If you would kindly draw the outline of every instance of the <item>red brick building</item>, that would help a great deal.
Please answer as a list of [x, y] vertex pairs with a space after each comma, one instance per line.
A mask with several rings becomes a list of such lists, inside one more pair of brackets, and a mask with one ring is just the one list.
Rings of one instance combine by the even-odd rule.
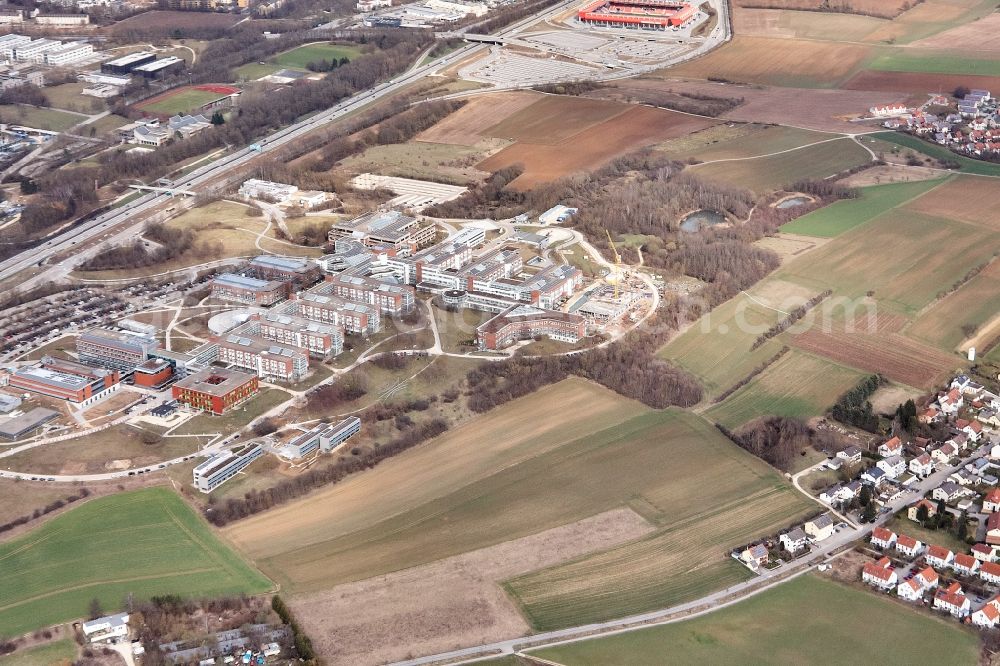
[[142, 387], [156, 389], [163, 387], [173, 376], [174, 372], [172, 364], [164, 359], [156, 358], [148, 360], [136, 367], [133, 377], [134, 385]]
[[172, 388], [172, 394], [174, 399], [193, 408], [220, 415], [255, 395], [259, 389], [259, 381], [256, 375], [220, 368], [208, 368], [176, 382]]
[[543, 336], [556, 340], [571, 343], [577, 342], [585, 336], [586, 323], [584, 318], [575, 314], [543, 309], [526, 305], [517, 305], [499, 314], [477, 328], [477, 342], [481, 350], [500, 350], [519, 340]]

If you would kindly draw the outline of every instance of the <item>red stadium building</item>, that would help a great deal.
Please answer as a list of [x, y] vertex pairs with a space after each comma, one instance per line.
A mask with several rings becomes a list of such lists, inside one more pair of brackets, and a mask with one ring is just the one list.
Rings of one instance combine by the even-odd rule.
[[697, 12], [696, 6], [677, 0], [595, 0], [578, 10], [578, 20], [599, 27], [617, 27], [653, 30], [661, 30], [682, 25], [694, 17]]

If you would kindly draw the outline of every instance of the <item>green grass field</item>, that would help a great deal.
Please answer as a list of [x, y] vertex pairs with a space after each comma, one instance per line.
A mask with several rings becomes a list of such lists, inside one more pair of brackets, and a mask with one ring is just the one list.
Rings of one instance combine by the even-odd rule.
[[301, 69], [305, 70], [308, 63], [323, 60], [339, 59], [346, 57], [351, 61], [360, 55], [360, 49], [354, 46], [326, 44], [321, 43], [304, 45], [278, 55], [272, 60], [282, 67]]
[[958, 171], [965, 173], [1000, 177], [1000, 164], [991, 163], [972, 159], [958, 154], [940, 145], [928, 142], [914, 136], [898, 132], [888, 131], [874, 134], [870, 137], [889, 143], [909, 148], [939, 160], [955, 162], [960, 165]]
[[1000, 61], [993, 59], [977, 59], [951, 54], [932, 51], [895, 49], [878, 56], [868, 63], [868, 69], [883, 71], [914, 72], [936, 74], [1000, 76]]
[[732, 429], [763, 415], [773, 415], [805, 419], [820, 415], [835, 402], [838, 396], [855, 385], [864, 373], [835, 364], [830, 361], [796, 351], [790, 351], [747, 385], [705, 413], [707, 417]]
[[866, 150], [850, 139], [844, 138], [777, 155], [755, 159], [709, 163], [687, 167], [699, 177], [757, 191], [765, 191], [784, 188], [801, 179], [824, 179], [869, 162], [871, 158]]
[[944, 349], [956, 349], [967, 337], [962, 328], [967, 325], [972, 325], [978, 329], [995, 317], [1000, 310], [1000, 266], [993, 264], [960, 288], [934, 304], [906, 331], [909, 336]]
[[979, 640], [974, 632], [961, 628], [957, 623], [917, 612], [867, 590], [855, 589], [808, 574], [747, 600], [696, 619], [529, 652], [566, 666], [603, 666], [616, 663], [632, 666], [659, 666], [663, 664], [702, 664], [744, 666], [748, 664], [842, 664], [846, 666], [862, 663], [903, 666], [916, 663], [977, 664]]
[[238, 80], [256, 80], [274, 73], [283, 69], [281, 66], [273, 63], [258, 63], [260, 62], [243, 65], [233, 70]]
[[747, 123], [749, 124], [720, 124], [680, 137], [670, 139], [655, 147], [673, 159], [682, 160], [694, 158], [700, 161], [751, 157], [799, 147], [825, 139], [830, 138], [828, 134], [795, 128]]
[[86, 119], [85, 116], [55, 109], [22, 105], [0, 105], [0, 122], [26, 126], [56, 132], [64, 131]]
[[0, 665], [5, 666], [68, 666], [75, 661], [78, 650], [76, 644], [70, 639], [64, 639], [44, 645], [17, 652], [0, 658]]
[[193, 112], [202, 106], [221, 97], [220, 93], [188, 88], [160, 100], [147, 104], [141, 103], [136, 106], [146, 112], [170, 115]]
[[139, 598], [160, 594], [203, 596], [243, 593], [263, 593], [273, 586], [212, 534], [207, 524], [170, 489], [152, 488], [93, 500], [57, 517], [20, 538], [0, 545], [0, 635], [13, 635], [86, 615], [91, 600], [97, 597], [107, 612], [121, 607], [123, 599], [130, 593]]
[[827, 238], [832, 238], [869, 221], [881, 214], [927, 192], [944, 181], [934, 180], [870, 186], [863, 188], [859, 198], [839, 201], [801, 217], [782, 226], [781, 231], [791, 233]]

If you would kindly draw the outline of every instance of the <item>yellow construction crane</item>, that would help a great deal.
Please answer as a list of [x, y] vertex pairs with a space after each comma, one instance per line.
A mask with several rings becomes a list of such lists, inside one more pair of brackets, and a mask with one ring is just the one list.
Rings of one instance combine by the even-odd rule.
[[606, 234], [615, 260], [616, 272], [613, 283], [614, 289], [614, 297], [616, 301], [619, 297], [619, 283], [623, 276], [621, 268], [621, 258], [613, 241], [609, 231], [606, 229]]

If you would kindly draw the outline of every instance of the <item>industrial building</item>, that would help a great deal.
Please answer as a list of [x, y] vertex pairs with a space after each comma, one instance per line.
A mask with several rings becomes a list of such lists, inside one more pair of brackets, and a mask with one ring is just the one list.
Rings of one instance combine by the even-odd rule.
[[114, 75], [129, 75], [136, 67], [154, 62], [157, 56], [151, 52], [139, 52], [126, 55], [116, 59], [106, 62], [101, 65], [101, 72], [105, 74]]
[[669, 27], [681, 26], [697, 14], [697, 8], [687, 2], [676, 0], [596, 0], [579, 9], [577, 17], [580, 22], [599, 27], [613, 27], [664, 31]]
[[115, 369], [127, 374], [149, 358], [152, 351], [160, 347], [160, 342], [151, 335], [101, 328], [96, 328], [87, 331], [80, 335], [76, 343], [76, 351], [81, 362], [107, 368]]
[[476, 331], [477, 344], [481, 350], [500, 350], [517, 341], [542, 336], [563, 342], [576, 343], [584, 337], [586, 332], [586, 323], [583, 316], [524, 305], [517, 305], [496, 316], [478, 327]]
[[59, 412], [51, 409], [37, 407], [11, 419], [6, 419], [0, 422], [0, 438], [12, 441], [23, 438], [59, 416]]
[[182, 73], [186, 67], [186, 63], [183, 59], [173, 56], [168, 57], [145, 63], [137, 66], [132, 69], [132, 73], [147, 79], [159, 79]]
[[84, 403], [108, 390], [112, 390], [121, 379], [117, 371], [91, 367], [71, 361], [45, 356], [37, 365], [20, 368], [10, 376], [9, 385], [15, 388], [77, 403]]
[[224, 451], [211, 457], [206, 461], [195, 467], [193, 471], [193, 481], [196, 488], [205, 494], [210, 492], [237, 474], [258, 458], [264, 454], [264, 448], [258, 443], [247, 443], [229, 451]]
[[227, 273], [215, 276], [212, 281], [212, 297], [222, 300], [260, 306], [270, 306], [286, 298], [289, 292], [289, 283], [271, 280], [264, 280]]
[[228, 369], [211, 367], [188, 376], [174, 384], [172, 388], [172, 395], [175, 400], [192, 408], [218, 415], [223, 414], [256, 394], [259, 389], [259, 380], [256, 375]]

